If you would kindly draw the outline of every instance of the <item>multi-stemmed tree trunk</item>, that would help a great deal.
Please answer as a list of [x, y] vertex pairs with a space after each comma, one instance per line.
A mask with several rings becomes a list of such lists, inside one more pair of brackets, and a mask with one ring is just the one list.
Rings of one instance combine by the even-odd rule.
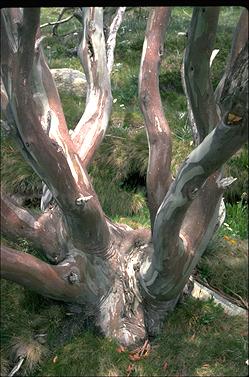
[[70, 136], [68, 130], [58, 94], [41, 47], [40, 18], [39, 8], [1, 9], [2, 63], [1, 70], [3, 115], [6, 132], [13, 136], [24, 157], [45, 183], [57, 204], [35, 216], [2, 193], [2, 233], [11, 239], [26, 238], [47, 257], [47, 263], [33, 256], [1, 245], [1, 276], [24, 286], [50, 298], [81, 306], [84, 314], [94, 316], [97, 324], [105, 335], [117, 339], [122, 345], [131, 345], [145, 340], [148, 335], [157, 333], [163, 320], [169, 311], [174, 309], [193, 270], [217, 228], [220, 203], [223, 191], [231, 180], [222, 178], [219, 168], [247, 141], [248, 101], [248, 42], [244, 45], [228, 71], [219, 102], [221, 115], [218, 115], [210, 80], [209, 60], [215, 38], [219, 9], [202, 7], [194, 9], [191, 24], [185, 63], [186, 88], [200, 138], [199, 144], [183, 163], [174, 180], [171, 173], [171, 136], [169, 126], [165, 118], [159, 91], [159, 68], [163, 53], [164, 37], [171, 11], [169, 7], [157, 7], [150, 10], [142, 54], [139, 81], [139, 96], [141, 109], [144, 116], [150, 152], [147, 179], [148, 204], [151, 220], [151, 230], [135, 230], [120, 224], [115, 224], [105, 216], [88, 174], [87, 169], [105, 134], [111, 112], [112, 100], [110, 78], [111, 64], [108, 58], [103, 30], [103, 16], [102, 7], [84, 9], [84, 34], [78, 53], [85, 71], [88, 87], [85, 112]]

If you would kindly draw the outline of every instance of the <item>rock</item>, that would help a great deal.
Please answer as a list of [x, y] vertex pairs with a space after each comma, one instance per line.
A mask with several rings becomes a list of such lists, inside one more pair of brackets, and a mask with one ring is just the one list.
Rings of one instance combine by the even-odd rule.
[[87, 82], [84, 73], [80, 72], [80, 71], [68, 68], [62, 68], [58, 69], [51, 69], [51, 72], [56, 84], [58, 90], [66, 92], [66, 93], [78, 96], [82, 96], [86, 95], [87, 87]]

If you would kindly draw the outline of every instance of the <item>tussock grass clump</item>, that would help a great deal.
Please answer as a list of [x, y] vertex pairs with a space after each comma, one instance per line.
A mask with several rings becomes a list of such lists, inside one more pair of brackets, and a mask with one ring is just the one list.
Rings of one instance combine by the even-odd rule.
[[0, 354], [0, 358], [1, 362], [0, 363], [0, 375], [3, 377], [7, 377], [10, 370], [10, 367], [9, 362], [5, 355], [4, 356], [4, 352], [1, 350]]
[[11, 342], [10, 351], [10, 358], [13, 363], [16, 363], [20, 357], [25, 357], [25, 359], [22, 368], [21, 366], [22, 375], [29, 375], [31, 371], [33, 372], [41, 363], [47, 352], [47, 348], [38, 342], [38, 341], [31, 338], [14, 337]]
[[[138, 131], [134, 132], [118, 128], [112, 128], [106, 136], [96, 155], [92, 166], [90, 170], [94, 187], [99, 197], [103, 207], [107, 214], [111, 216], [116, 215], [131, 215], [139, 212], [145, 205], [144, 177], [146, 173], [148, 156], [148, 151], [146, 135]], [[130, 177], [134, 177], [135, 182], [129, 182]]]
[[1, 175], [3, 188], [10, 194], [18, 193], [30, 195], [35, 194], [37, 195], [41, 193], [42, 188], [42, 184], [41, 180], [37, 174], [33, 170], [29, 164], [25, 161], [21, 153], [17, 149], [13, 142], [8, 138], [3, 138], [1, 142]]
[[[42, 297], [17, 285], [14, 283], [3, 280], [1, 283], [1, 302], [5, 304], [1, 306], [1, 353], [5, 362], [3, 366], [9, 373], [17, 361], [18, 356], [25, 355], [25, 359], [18, 375], [34, 375], [41, 363], [44, 363], [49, 354], [51, 345], [60, 332], [60, 327], [65, 315], [65, 311], [62, 304], [57, 304], [53, 301]], [[1, 377], [5, 374], [1, 372]]]

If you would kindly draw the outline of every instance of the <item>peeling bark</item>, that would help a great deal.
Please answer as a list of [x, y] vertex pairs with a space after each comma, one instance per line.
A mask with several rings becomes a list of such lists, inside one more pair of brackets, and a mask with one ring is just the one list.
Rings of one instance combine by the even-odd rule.
[[109, 30], [106, 44], [107, 54], [107, 67], [109, 75], [111, 74], [112, 69], [114, 61], [114, 51], [116, 43], [116, 36], [119, 28], [122, 22], [126, 8], [127, 7], [119, 7], [117, 10], [115, 15], [109, 28]]
[[166, 29], [169, 21], [171, 10], [169, 7], [157, 7], [152, 9], [148, 20], [140, 67], [139, 82], [139, 95], [140, 107], [144, 117], [149, 147], [149, 160], [147, 172], [147, 187], [148, 205], [150, 212], [151, 225], [152, 229], [157, 211], [168, 189], [172, 179], [170, 168], [171, 164], [171, 154], [172, 152], [170, 128], [164, 114], [159, 89], [159, 70], [164, 48], [164, 38]]
[[[193, 137], [196, 146], [199, 144], [217, 124], [220, 118], [218, 113], [211, 81], [210, 71], [211, 65], [211, 58], [215, 45], [216, 32], [218, 24], [219, 12], [219, 7], [196, 7], [193, 11], [187, 47], [184, 54], [184, 60], [182, 70], [183, 75], [182, 79], [188, 105], [188, 110]], [[218, 172], [207, 180], [202, 190], [200, 191], [188, 210], [184, 222], [183, 227], [187, 232], [187, 238], [197, 242], [203, 238], [205, 232], [204, 230], [209, 228], [210, 216], [215, 212], [217, 216], [216, 225], [218, 222], [218, 203], [222, 204], [222, 194], [215, 183], [219, 174]], [[205, 206], [208, 202], [209, 211], [205, 211]], [[198, 221], [196, 224], [196, 216], [198, 213]], [[212, 222], [216, 222], [213, 217]]]
[[[192, 245], [191, 238], [187, 239], [181, 234], [182, 226], [187, 210], [208, 178], [247, 141], [248, 133], [248, 69], [247, 65], [248, 59], [248, 42], [237, 58], [230, 75], [227, 78], [221, 98], [222, 119], [217, 126], [187, 158], [180, 169], [165, 198], [158, 211], [155, 221], [153, 239], [154, 251], [151, 262], [143, 266], [140, 280], [146, 293], [153, 298], [167, 301], [177, 296], [186, 283], [191, 270], [197, 262], [196, 254], [202, 253], [207, 243], [211, 239], [216, 222], [212, 219], [216, 219], [219, 201], [215, 211], [211, 214], [210, 223], [198, 240], [198, 245]], [[225, 185], [223, 181], [217, 180], [217, 190], [223, 190]]]

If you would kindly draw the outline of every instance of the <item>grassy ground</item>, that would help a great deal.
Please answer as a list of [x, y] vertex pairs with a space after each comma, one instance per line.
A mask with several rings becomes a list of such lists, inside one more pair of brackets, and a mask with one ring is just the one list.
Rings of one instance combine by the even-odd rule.
[[[229, 317], [211, 301], [205, 303], [189, 299], [178, 307], [165, 322], [161, 335], [151, 341], [152, 349], [148, 357], [136, 362], [130, 360], [128, 351], [117, 352], [117, 344], [100, 336], [90, 322], [83, 320], [81, 315], [70, 316], [66, 306], [41, 297], [9, 282], [3, 281], [1, 288], [1, 370], [0, 375], [4, 376], [11, 368], [15, 359], [13, 351], [19, 347], [28, 347], [30, 355], [18, 375], [47, 376], [146, 376], [191, 376], [247, 376], [247, 320], [240, 317]], [[148, 149], [137, 99], [137, 85], [141, 51], [148, 9], [142, 8], [126, 15], [118, 36], [114, 70], [112, 76], [113, 98], [118, 100], [113, 104], [110, 128], [92, 167], [93, 182], [106, 213], [116, 221], [125, 222], [134, 227], [149, 227], [149, 215], [145, 203], [144, 178], [146, 172]], [[229, 175], [242, 177], [229, 198], [235, 199], [227, 205], [227, 218], [215, 240], [211, 243], [196, 270], [196, 277], [228, 295], [241, 305], [248, 299], [247, 240], [247, 210], [240, 197], [246, 187], [248, 160], [246, 148], [229, 162]], [[160, 86], [165, 112], [173, 133], [173, 169], [174, 175], [180, 163], [192, 149], [190, 132], [187, 126], [186, 101], [181, 87], [180, 68], [186, 39], [176, 33], [187, 31], [191, 17], [191, 9], [176, 7], [173, 11], [172, 18], [166, 38], [166, 54], [161, 67]], [[13, 150], [7, 138], [3, 145], [3, 174], [5, 186], [10, 190], [40, 190], [40, 180], [35, 177], [30, 169]], [[213, 62], [212, 79], [215, 86], [218, 82], [223, 71], [230, 44], [233, 29], [240, 12], [239, 7], [222, 7], [216, 45], [221, 50]], [[44, 30], [47, 37], [44, 41], [44, 46], [51, 68], [66, 67], [82, 70], [79, 59], [68, 54], [68, 49], [75, 47], [77, 36], [56, 39], [50, 36], [49, 29]], [[79, 119], [84, 108], [84, 99], [60, 93], [69, 127], [73, 128]], [[55, 20], [60, 8], [44, 8], [42, 12], [42, 23]], [[80, 29], [77, 20], [61, 27], [61, 32], [66, 33], [72, 28]], [[18, 248], [36, 254], [24, 240], [20, 240]]]
[[[96, 330], [76, 316], [72, 317], [66, 315], [67, 309], [61, 305], [29, 293], [20, 287], [8, 282], [3, 282], [2, 289], [2, 297], [5, 307], [3, 311], [1, 328], [2, 356], [3, 365], [9, 372], [11, 365], [9, 358], [9, 346], [14, 344], [18, 347], [30, 347], [29, 357], [21, 371], [21, 375], [44, 376], [128, 376], [128, 371], [132, 368], [131, 376], [219, 376], [243, 376], [247, 374], [247, 368], [245, 363], [247, 356], [247, 320], [237, 317], [230, 317], [224, 314], [223, 310], [211, 302], [202, 302], [189, 299], [178, 307], [166, 320], [160, 336], [151, 341], [152, 349], [147, 358], [135, 362], [131, 359], [128, 351], [120, 353], [115, 342], [106, 339], [97, 334]], [[40, 339], [35, 336], [42, 333], [48, 335]], [[45, 339], [45, 344], [39, 343], [41, 339]], [[5, 375], [3, 370], [1, 376]]]

